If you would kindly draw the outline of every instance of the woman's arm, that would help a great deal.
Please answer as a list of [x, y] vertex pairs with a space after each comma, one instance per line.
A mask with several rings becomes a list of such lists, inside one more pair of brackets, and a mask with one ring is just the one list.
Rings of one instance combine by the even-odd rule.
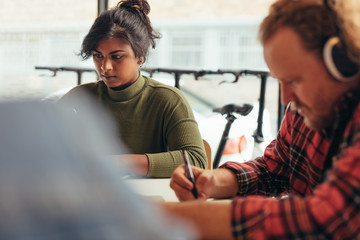
[[157, 139], [162, 139], [161, 142], [163, 150], [162, 152], [157, 152], [147, 153], [149, 161], [149, 169], [148, 176], [153, 177], [170, 177], [175, 168], [184, 163], [181, 150], [185, 150], [188, 152], [190, 163], [195, 166], [206, 169], [207, 165], [207, 160], [203, 141], [199, 129], [198, 124], [195, 119], [191, 108], [185, 97], [183, 95], [179, 90], [168, 86], [165, 87], [162, 85], [151, 95], [157, 98], [151, 106], [148, 106], [148, 111], [152, 113], [150, 117], [145, 120], [150, 125], [158, 126], [155, 132], [157, 136]]
[[142, 176], [146, 176], [148, 172], [148, 165], [149, 165], [147, 156], [143, 154], [125, 154], [121, 155], [112, 155], [112, 159], [114, 160], [117, 165], [122, 166], [128, 169], [132, 173], [136, 175]]

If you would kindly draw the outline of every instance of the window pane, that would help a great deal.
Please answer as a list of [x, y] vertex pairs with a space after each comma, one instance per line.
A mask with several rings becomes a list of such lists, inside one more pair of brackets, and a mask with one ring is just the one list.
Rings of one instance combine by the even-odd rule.
[[[0, 10], [0, 62], [1, 66], [0, 77], [0, 99], [9, 99], [23, 97], [26, 95], [42, 98], [54, 91], [64, 87], [73, 87], [77, 78], [75, 73], [58, 72], [56, 77], [50, 77], [53, 72], [34, 70], [35, 66], [51, 66], [55, 67], [64, 66], [92, 66], [91, 62], [87, 63], [81, 61], [77, 54], [80, 49], [82, 39], [97, 14], [97, 4], [96, 0], [91, 1], [85, 0], [80, 1], [64, 0], [50, 1], [52, 0], [35, 0], [31, 1], [16, 0], [2, 1], [2, 6]], [[90, 78], [96, 79], [94, 75]]]

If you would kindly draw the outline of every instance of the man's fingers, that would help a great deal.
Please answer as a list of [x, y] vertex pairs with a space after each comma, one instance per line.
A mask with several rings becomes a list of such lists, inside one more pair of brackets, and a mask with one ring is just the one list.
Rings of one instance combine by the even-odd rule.
[[171, 177], [170, 186], [173, 190], [175, 190], [174, 188], [179, 189], [175, 186], [179, 185], [179, 186], [188, 190], [192, 190], [193, 186], [192, 182], [188, 179], [185, 173], [185, 167], [186, 166], [182, 165], [175, 169]]
[[[185, 169], [184, 164], [175, 169], [171, 177], [170, 186], [174, 191], [179, 201], [194, 200], [195, 198], [192, 192], [192, 190], [194, 187], [192, 183], [188, 178], [185, 173]], [[198, 199], [205, 200], [209, 197], [211, 188], [212, 175], [211, 171], [199, 168], [192, 166], [193, 173], [195, 178], [195, 185], [197, 189], [198, 195]]]
[[176, 169], [174, 171], [171, 178], [170, 185], [170, 186], [174, 191], [179, 201], [183, 201], [195, 199], [191, 191], [194, 187], [192, 183], [187, 177], [185, 173], [185, 169], [183, 164]]
[[173, 181], [171, 181], [170, 184], [170, 186], [174, 191], [176, 195], [179, 200], [179, 201], [183, 201], [190, 200], [194, 199], [194, 197], [191, 191], [192, 188], [190, 189], [185, 188], [182, 186]]
[[209, 198], [213, 182], [213, 176], [212, 171], [208, 170], [204, 170], [201, 175], [198, 176], [196, 183], [196, 187], [201, 195], [202, 198]]

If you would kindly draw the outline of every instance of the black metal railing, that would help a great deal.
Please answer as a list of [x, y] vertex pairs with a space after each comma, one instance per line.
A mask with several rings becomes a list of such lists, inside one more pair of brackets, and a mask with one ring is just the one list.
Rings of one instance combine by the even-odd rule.
[[[179, 69], [157, 68], [142, 68], [141, 71], [149, 73], [150, 77], [152, 77], [154, 73], [164, 73], [173, 74], [175, 82], [175, 87], [180, 88], [180, 79], [182, 75], [187, 74], [193, 75], [195, 80], [206, 75], [215, 75], [230, 74], [234, 76], [234, 80], [229, 83], [234, 83], [238, 82], [241, 76], [250, 75], [257, 76], [261, 80], [260, 84], [259, 103], [258, 116], [257, 123], [257, 127], [253, 135], [254, 139], [258, 143], [264, 142], [264, 138], [262, 130], [263, 122], [263, 115], [265, 107], [265, 98], [266, 86], [269, 73], [265, 71], [243, 70], [236, 71], [230, 70], [191, 70]], [[34, 66], [36, 70], [48, 70], [53, 72], [53, 76], [55, 77], [59, 71], [71, 71], [77, 73], [77, 83], [79, 86], [82, 82], [82, 74], [85, 72], [92, 72], [96, 73], [96, 69], [87, 68], [65, 67]], [[279, 90], [278, 111], [278, 129], [280, 126], [281, 122], [284, 112], [284, 106], [282, 106], [280, 99], [280, 92]], [[98, 80], [99, 78], [98, 74], [97, 76]]]
[[98, 81], [99, 79], [99, 77], [95, 69], [87, 68], [68, 67], [58, 67], [40, 66], [35, 66], [35, 69], [38, 70], [48, 70], [52, 72], [52, 75], [50, 76], [55, 77], [59, 71], [66, 71], [75, 72], [77, 75], [77, 85], [80, 85], [82, 82], [82, 74], [86, 72], [92, 72], [96, 73]]
[[[257, 128], [253, 136], [256, 142], [260, 143], [264, 141], [264, 138], [262, 130], [263, 122], [263, 116], [265, 105], [265, 100], [266, 84], [269, 73], [265, 71], [243, 70], [236, 71], [232, 70], [219, 70], [221, 69], [215, 71], [211, 70], [185, 70], [177, 69], [155, 68], [143, 68], [142, 71], [148, 72], [151, 78], [154, 73], [159, 72], [173, 74], [175, 82], [175, 87], [180, 88], [180, 79], [181, 75], [185, 74], [189, 74], [194, 76], [195, 80], [197, 80], [201, 77], [208, 75], [217, 75], [230, 74], [234, 76], [234, 80], [229, 83], [234, 83], [238, 82], [241, 76], [249, 75], [253, 75], [259, 77], [261, 81], [259, 101], [259, 106], [257, 124]], [[224, 81], [219, 83], [226, 82]]]

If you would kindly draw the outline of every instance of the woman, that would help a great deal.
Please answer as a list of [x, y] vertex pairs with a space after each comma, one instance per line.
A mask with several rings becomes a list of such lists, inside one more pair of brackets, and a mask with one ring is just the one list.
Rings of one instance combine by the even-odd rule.
[[113, 115], [119, 128], [119, 138], [129, 149], [132, 154], [114, 156], [115, 160], [127, 165], [135, 166], [134, 173], [145, 176], [156, 177], [170, 177], [174, 169], [183, 162], [181, 151], [183, 149], [187, 150], [193, 165], [206, 169], [207, 163], [203, 143], [191, 109], [185, 98], [178, 89], [160, 83], [141, 74], [139, 69], [146, 59], [149, 47], [155, 47], [155, 39], [160, 37], [153, 30], [148, 15], [150, 11], [150, 6], [146, 0], [125, 0], [119, 2], [116, 7], [101, 14], [95, 21], [89, 32], [85, 37], [82, 44], [81, 55], [84, 61], [92, 56], [97, 72], [101, 79], [100, 81], [77, 86], [64, 96], [60, 101], [70, 101], [84, 91], [94, 94], [98, 102], [106, 106]]

